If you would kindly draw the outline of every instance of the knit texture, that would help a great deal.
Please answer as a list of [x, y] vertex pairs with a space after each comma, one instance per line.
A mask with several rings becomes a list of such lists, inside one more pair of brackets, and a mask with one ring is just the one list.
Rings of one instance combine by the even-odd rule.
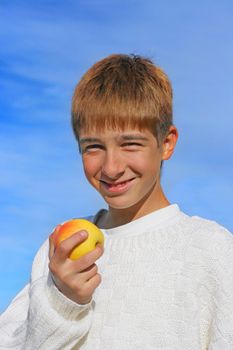
[[101, 284], [94, 293], [92, 301], [87, 305], [77, 305], [59, 292], [53, 283], [48, 270], [48, 241], [43, 245], [34, 260], [30, 283], [15, 299], [0, 319], [0, 349], [40, 349], [123, 350], [233, 350], [233, 236], [225, 229], [216, 223], [196, 217], [190, 217], [181, 212], [177, 205], [171, 205], [125, 225], [113, 229], [103, 230], [106, 238], [104, 255], [99, 259], [98, 264], [102, 279]]

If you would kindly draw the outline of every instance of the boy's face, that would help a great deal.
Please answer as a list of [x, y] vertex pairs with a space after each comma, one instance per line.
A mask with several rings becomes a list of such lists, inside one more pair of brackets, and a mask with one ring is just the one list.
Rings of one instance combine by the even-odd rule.
[[79, 137], [84, 170], [86, 176], [91, 185], [97, 190], [108, 204], [110, 208], [123, 209], [135, 206], [140, 202], [147, 201], [150, 208], [158, 205], [157, 201], [161, 198], [160, 177], [160, 171], [161, 161], [170, 157], [174, 148], [168, 153], [169, 143], [165, 140], [159, 148], [155, 136], [148, 130], [139, 131], [138, 129], [132, 129], [120, 131], [110, 130], [108, 129], [100, 133], [81, 131]]

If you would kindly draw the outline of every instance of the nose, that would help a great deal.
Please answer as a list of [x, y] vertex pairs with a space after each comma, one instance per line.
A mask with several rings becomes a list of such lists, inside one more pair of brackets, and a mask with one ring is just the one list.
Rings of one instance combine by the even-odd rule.
[[113, 152], [109, 151], [111, 152], [106, 152], [102, 167], [102, 174], [104, 178], [107, 178], [111, 180], [115, 180], [119, 178], [124, 174], [125, 170], [125, 163], [123, 159], [119, 153], [117, 152]]

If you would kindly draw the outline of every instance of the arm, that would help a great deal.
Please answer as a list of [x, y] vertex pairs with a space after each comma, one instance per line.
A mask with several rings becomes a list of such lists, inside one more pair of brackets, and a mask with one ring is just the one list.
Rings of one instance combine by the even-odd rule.
[[216, 264], [214, 269], [215, 273], [214, 279], [215, 287], [212, 300], [213, 306], [213, 317], [210, 329], [210, 340], [208, 350], [233, 350], [233, 236], [225, 230], [226, 233], [223, 246], [220, 242], [215, 248], [214, 255], [216, 258]]
[[[27, 317], [27, 313], [29, 301], [29, 289], [30, 287], [28, 283], [21, 291], [13, 300], [10, 305], [5, 312], [1, 315], [0, 320], [0, 349], [9, 347], [11, 349], [20, 349], [22, 345], [20, 345], [25, 337], [26, 331], [26, 323], [25, 321]], [[18, 329], [18, 335], [13, 337], [13, 333]]]
[[91, 304], [85, 305], [79, 305], [64, 297], [55, 287], [50, 277], [46, 280], [45, 276], [39, 281], [35, 282], [33, 286], [28, 285], [20, 292], [0, 318], [0, 349], [13, 349], [17, 350], [21, 349], [25, 350], [38, 349], [71, 349], [85, 334], [89, 330], [91, 317]]
[[91, 324], [91, 315], [92, 311], [91, 302], [81, 305], [62, 294], [55, 285], [48, 270], [48, 242], [47, 242], [40, 250], [35, 258], [32, 270], [31, 283], [25, 287], [13, 301], [6, 311], [2, 315], [0, 319], [0, 349], [13, 349], [17, 350], [21, 349], [25, 350], [38, 349], [70, 349], [79, 343], [88, 331]]

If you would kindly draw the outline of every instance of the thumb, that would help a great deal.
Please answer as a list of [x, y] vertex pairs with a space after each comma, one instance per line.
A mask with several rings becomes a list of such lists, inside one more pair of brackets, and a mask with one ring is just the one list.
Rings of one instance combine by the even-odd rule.
[[54, 237], [59, 230], [61, 226], [60, 223], [59, 226], [58, 224], [50, 235], [49, 238], [49, 258], [50, 260], [53, 255], [55, 250], [55, 246]]

